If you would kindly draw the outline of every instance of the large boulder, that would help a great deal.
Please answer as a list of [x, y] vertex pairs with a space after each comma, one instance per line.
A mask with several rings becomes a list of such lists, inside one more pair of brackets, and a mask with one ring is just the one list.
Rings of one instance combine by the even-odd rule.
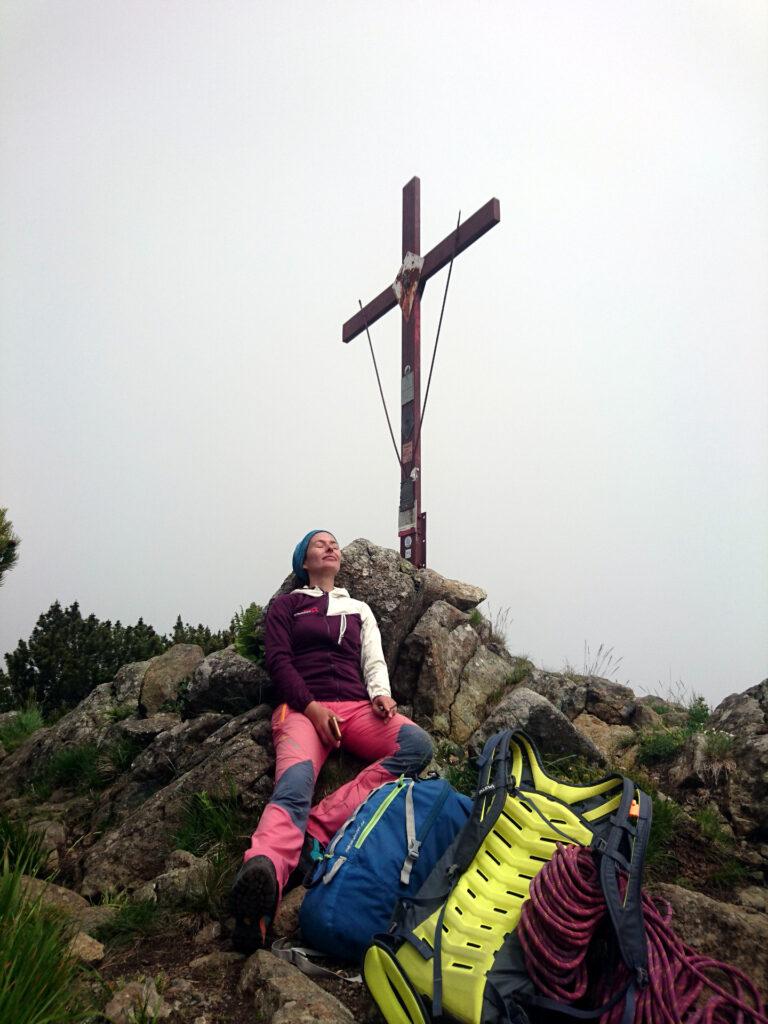
[[581, 714], [587, 713], [610, 725], [628, 724], [634, 708], [634, 693], [629, 687], [601, 677], [569, 673], [556, 673], [535, 669], [525, 681], [525, 686], [548, 700], [572, 721]]
[[768, 679], [742, 693], [731, 695], [721, 702], [711, 716], [707, 724], [707, 732], [713, 737], [705, 741], [704, 754], [709, 750], [710, 773], [719, 767], [719, 783], [716, 798], [721, 810], [729, 821], [737, 835], [762, 842], [768, 841]]
[[703, 894], [671, 884], [655, 884], [651, 891], [666, 900], [673, 907], [672, 927], [682, 940], [703, 954], [732, 964], [740, 968], [752, 979], [763, 994], [768, 993], [768, 918], [765, 914], [757, 913], [715, 900]]
[[120, 824], [106, 832], [87, 852], [84, 859], [81, 892], [89, 898], [112, 889], [133, 889], [161, 874], [167, 855], [175, 846], [175, 836], [183, 821], [190, 797], [197, 792], [225, 795], [235, 789], [245, 809], [253, 812], [254, 824], [272, 787], [271, 777], [274, 761], [269, 744], [270, 728], [266, 717], [255, 721], [251, 714], [227, 722], [199, 744], [200, 756], [196, 764], [176, 777], [130, 812]]
[[519, 728], [527, 732], [537, 744], [542, 755], [547, 761], [567, 756], [582, 756], [591, 762], [602, 764], [605, 759], [598, 747], [586, 736], [579, 732], [564, 714], [545, 698], [530, 689], [520, 687], [505, 694], [490, 714], [470, 738], [469, 747], [475, 754], [479, 754], [488, 738], [496, 732], [508, 728]]
[[67, 745], [102, 744], [112, 727], [116, 713], [126, 711], [136, 713], [140, 689], [144, 675], [151, 662], [140, 662], [122, 666], [113, 681], [99, 685], [72, 710], [64, 716], [52, 727], [39, 730], [14, 752], [4, 759], [0, 768], [0, 799], [11, 797], [20, 787], [28, 783], [32, 772], [57, 750]]
[[393, 691], [400, 702], [413, 705], [414, 717], [435, 735], [449, 737], [459, 743], [464, 743], [480, 723], [490, 700], [501, 693], [512, 669], [510, 657], [498, 654], [483, 642], [469, 615], [441, 600], [432, 604], [403, 643], [393, 681]]
[[203, 660], [204, 656], [202, 648], [193, 644], [176, 644], [160, 655], [152, 659], [144, 675], [139, 702], [141, 710], [148, 716], [155, 714], [165, 705], [176, 701], [182, 683], [190, 680], [194, 672]]
[[188, 718], [206, 711], [216, 711], [235, 715], [271, 700], [272, 692], [269, 676], [263, 668], [238, 654], [233, 645], [207, 656], [196, 668], [184, 698], [184, 714]]
[[350, 1011], [336, 997], [325, 991], [293, 965], [264, 950], [260, 950], [248, 959], [242, 972], [239, 985], [241, 992], [252, 995], [259, 1020], [273, 1024], [353, 1024], [355, 1019]]

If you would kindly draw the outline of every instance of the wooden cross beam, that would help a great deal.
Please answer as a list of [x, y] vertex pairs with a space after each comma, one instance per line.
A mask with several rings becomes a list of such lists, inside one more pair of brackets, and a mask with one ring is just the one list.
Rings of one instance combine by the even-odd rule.
[[[426, 567], [426, 513], [421, 511], [421, 418], [422, 414], [420, 368], [420, 301], [427, 281], [500, 221], [500, 203], [494, 197], [425, 255], [409, 317], [403, 316], [402, 329], [401, 426], [401, 476], [398, 530], [401, 555], [418, 567]], [[415, 177], [403, 187], [403, 215], [402, 248], [403, 261], [408, 253], [420, 256], [420, 179]], [[346, 344], [399, 303], [393, 286], [389, 286], [343, 325], [342, 340]]]

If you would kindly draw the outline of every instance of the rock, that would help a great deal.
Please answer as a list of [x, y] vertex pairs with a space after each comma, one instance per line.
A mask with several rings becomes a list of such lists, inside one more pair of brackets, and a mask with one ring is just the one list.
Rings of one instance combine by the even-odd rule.
[[150, 660], [128, 664], [120, 668], [112, 684], [115, 704], [119, 707], [134, 706], [138, 711], [138, 703], [144, 675], [150, 663]]
[[603, 763], [604, 757], [592, 741], [577, 731], [565, 715], [539, 694], [524, 687], [519, 687], [504, 695], [491, 714], [470, 738], [469, 745], [474, 752], [479, 753], [485, 742], [493, 733], [506, 728], [523, 728], [537, 744], [542, 755], [548, 760], [567, 755], [580, 755], [592, 762]]
[[14, 722], [19, 716], [20, 712], [17, 710], [13, 710], [1, 713], [0, 714], [0, 729], [6, 727]]
[[184, 699], [184, 713], [187, 718], [206, 710], [223, 712], [236, 715], [262, 704], [269, 703], [273, 698], [272, 686], [268, 675], [262, 667], [239, 655], [233, 645], [211, 654], [196, 668]]
[[762, 913], [768, 913], [768, 889], [764, 886], [749, 886], [739, 892], [736, 896], [736, 901], [738, 905], [746, 909]]
[[671, 904], [673, 912], [672, 927], [682, 940], [695, 948], [701, 953], [730, 963], [742, 969], [754, 982], [762, 993], [768, 992], [768, 918], [729, 904], [721, 903], [702, 894], [671, 884], [658, 884], [651, 887], [651, 892], [660, 896]]
[[200, 929], [195, 935], [193, 940], [195, 945], [204, 947], [213, 943], [221, 937], [223, 929], [219, 920], [209, 922]]
[[204, 657], [201, 646], [190, 644], [176, 644], [160, 655], [151, 660], [143, 678], [139, 703], [140, 708], [148, 717], [159, 711], [165, 703], [176, 701], [181, 683], [190, 678]]
[[[266, 749], [270, 724], [265, 720], [254, 723], [248, 721], [231, 735], [230, 723], [225, 722], [221, 732], [230, 738], [223, 741], [217, 730], [196, 746], [195, 765], [174, 779], [139, 806], [120, 824], [103, 835], [86, 853], [83, 864], [84, 874], [80, 892], [90, 897], [113, 888], [138, 888], [141, 883], [154, 879], [163, 872], [163, 866], [172, 846], [174, 834], [180, 827], [189, 798], [196, 792], [227, 794], [235, 787], [245, 807], [254, 811], [254, 824], [272, 786], [273, 754]], [[198, 719], [175, 728], [193, 728]], [[172, 730], [158, 737], [157, 744], [176, 731]], [[140, 757], [150, 754], [151, 746]], [[139, 758], [136, 763], [134, 773], [139, 769]]]
[[494, 703], [503, 695], [510, 673], [510, 664], [507, 659], [481, 644], [476, 649], [472, 657], [465, 666], [461, 674], [458, 691], [449, 712], [450, 729], [449, 734], [454, 741], [463, 744], [480, 725], [488, 710], [490, 703]]
[[714, 710], [707, 724], [707, 733], [723, 733], [732, 739], [726, 750], [721, 750], [717, 741], [711, 740], [704, 745], [719, 754], [716, 758], [726, 770], [715, 795], [718, 805], [738, 835], [752, 840], [765, 842], [768, 837], [768, 679], [742, 693], [729, 696]]
[[245, 956], [238, 952], [216, 951], [211, 953], [200, 956], [192, 960], [188, 966], [191, 972], [199, 974], [209, 974], [225, 972], [233, 963], [237, 963], [245, 960]]
[[553, 673], [535, 668], [524, 682], [525, 688], [533, 691], [546, 699], [556, 708], [571, 720], [586, 711], [587, 699], [587, 677], [576, 677], [569, 675]]
[[117, 911], [115, 907], [90, 904], [79, 894], [68, 888], [36, 878], [22, 875], [22, 884], [25, 891], [32, 900], [40, 898], [43, 903], [52, 907], [61, 913], [71, 918], [77, 929], [90, 933], [113, 918]]
[[151, 978], [146, 980], [130, 982], [113, 997], [104, 1008], [103, 1014], [111, 1024], [133, 1024], [140, 1019], [160, 1020], [168, 1018], [172, 1012], [157, 991], [155, 983]]
[[0, 760], [2, 760], [7, 756], [7, 752], [5, 747], [0, 741]]
[[281, 901], [273, 926], [275, 934], [280, 937], [292, 938], [299, 933], [299, 916], [300, 908], [307, 891], [303, 885], [299, 885], [290, 891]]
[[459, 689], [462, 673], [481, 642], [469, 623], [469, 616], [443, 601], [438, 601], [424, 614], [403, 645], [396, 674], [392, 684], [399, 701], [412, 696], [415, 717], [431, 722], [434, 730], [447, 735], [450, 731], [450, 711]]
[[259, 1019], [273, 1024], [352, 1024], [354, 1018], [351, 1012], [336, 998], [322, 989], [296, 967], [261, 949], [247, 960], [240, 979], [240, 991], [254, 995], [254, 1004]]
[[690, 736], [677, 757], [667, 770], [667, 784], [675, 790], [694, 789], [714, 791], [720, 783], [725, 782], [730, 771], [736, 768], [735, 763], [729, 758], [723, 760], [711, 755], [708, 749], [709, 739], [707, 733], [695, 733]]
[[79, 745], [87, 743], [101, 744], [114, 723], [110, 714], [113, 710], [138, 697], [138, 686], [150, 662], [141, 662], [124, 666], [118, 673], [114, 681], [99, 685], [71, 711], [64, 716], [52, 727], [38, 730], [15, 751], [4, 759], [0, 768], [0, 798], [15, 796], [17, 790], [25, 786], [36, 769], [57, 750], [66, 745]]
[[[136, 890], [132, 895], [132, 902], [152, 901], [162, 906], [176, 906], [203, 898], [210, 869], [210, 863], [204, 858], [199, 858], [185, 851], [174, 851], [166, 862], [166, 870]], [[182, 862], [181, 854], [185, 854], [191, 860], [187, 863]], [[180, 863], [178, 867], [167, 867], [169, 863]]]
[[22, 885], [25, 892], [30, 899], [35, 900], [39, 898], [43, 904], [54, 908], [73, 920], [82, 929], [87, 930], [86, 922], [91, 908], [90, 904], [81, 896], [70, 889], [36, 878], [28, 876], [22, 876]]
[[634, 706], [634, 693], [630, 688], [612, 681], [594, 676], [588, 676], [587, 681], [587, 687], [585, 711], [609, 725], [627, 724]]
[[156, 714], [144, 719], [127, 719], [116, 724], [115, 730], [118, 734], [130, 737], [145, 746], [152, 742], [162, 733], [170, 730], [180, 723], [180, 715], [166, 712]]
[[228, 722], [227, 716], [213, 713], [207, 713], [189, 721], [181, 722], [158, 734], [154, 741], [136, 758], [132, 766], [131, 781], [144, 780], [169, 781], [200, 762], [206, 755], [203, 745], [204, 741]]
[[85, 963], [95, 963], [99, 962], [104, 958], [105, 952], [104, 945], [93, 938], [85, 932], [79, 931], [70, 942], [70, 952], [79, 960]]
[[652, 706], [640, 702], [636, 700], [632, 704], [629, 714], [629, 719], [633, 727], [638, 730], [654, 730], [662, 727], [663, 719]]
[[164, 864], [164, 869], [167, 872], [179, 869], [188, 869], [197, 867], [202, 864], [208, 864], [203, 858], [198, 857], [189, 851], [181, 849], [178, 849], [171, 852], [167, 857]]
[[574, 719], [572, 724], [580, 733], [588, 738], [602, 754], [606, 762], [613, 764], [621, 761], [623, 751], [634, 743], [635, 734], [632, 728], [626, 725], [610, 725], [594, 716], [584, 712]]
[[218, 1014], [212, 1015], [200, 1012], [208, 1007], [209, 999], [207, 994], [202, 991], [189, 978], [173, 978], [163, 992], [163, 999], [172, 1010], [174, 1014], [173, 1020], [185, 1023], [190, 1022], [194, 1024], [219, 1024]]

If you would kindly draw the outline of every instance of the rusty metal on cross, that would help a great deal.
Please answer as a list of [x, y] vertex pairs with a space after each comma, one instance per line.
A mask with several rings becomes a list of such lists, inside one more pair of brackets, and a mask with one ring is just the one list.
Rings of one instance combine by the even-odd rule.
[[421, 298], [427, 281], [501, 220], [499, 199], [492, 199], [421, 258], [420, 253], [420, 179], [414, 176], [403, 188], [402, 266], [394, 285], [389, 286], [343, 325], [342, 340], [346, 344], [399, 303], [402, 309], [401, 444], [400, 451], [401, 475], [398, 529], [401, 555], [418, 567], [426, 566], [426, 513], [421, 511], [421, 422], [422, 418], [420, 356]]

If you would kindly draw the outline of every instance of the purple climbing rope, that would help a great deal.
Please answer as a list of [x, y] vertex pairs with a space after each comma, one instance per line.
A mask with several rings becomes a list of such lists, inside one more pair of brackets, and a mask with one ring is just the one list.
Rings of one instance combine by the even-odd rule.
[[[525, 957], [527, 970], [540, 995], [569, 1004], [588, 996], [598, 1006], [605, 1003], [628, 982], [628, 971], [621, 962], [608, 980], [604, 974], [595, 981], [595, 968], [590, 969], [590, 950], [596, 937], [610, 934], [610, 924], [593, 852], [583, 847], [558, 845], [557, 852], [532, 881], [529, 900], [525, 903], [517, 931]], [[633, 1024], [768, 1024], [765, 1005], [756, 987], [743, 970], [700, 954], [680, 940], [671, 927], [672, 910], [669, 904], [643, 894], [643, 912], [648, 944], [649, 985], [638, 993]], [[623, 999], [602, 1015], [599, 1024], [619, 1024], [623, 1015]]]

